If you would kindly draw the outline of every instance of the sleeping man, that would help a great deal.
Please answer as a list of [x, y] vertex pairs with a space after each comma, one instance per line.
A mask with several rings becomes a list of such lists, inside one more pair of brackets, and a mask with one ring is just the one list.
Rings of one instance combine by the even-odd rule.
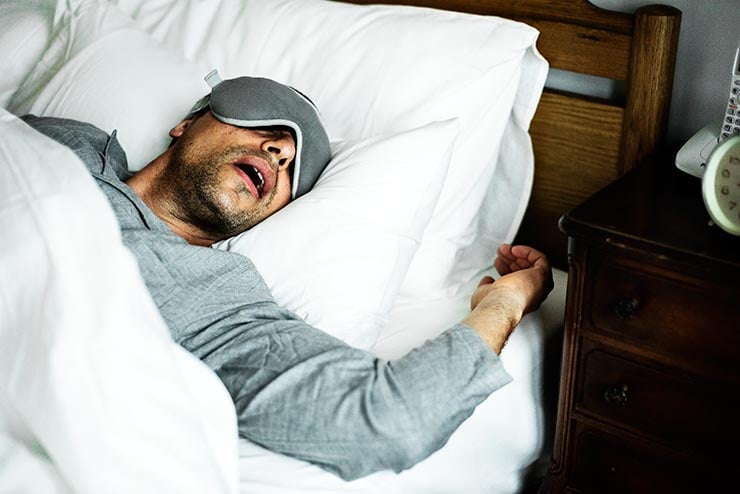
[[[212, 244], [250, 228], [311, 189], [330, 158], [329, 142], [313, 104], [298, 91], [270, 80], [244, 77], [219, 82], [171, 132], [172, 145], [136, 174], [129, 173], [125, 153], [116, 138], [89, 124], [53, 118], [23, 117], [29, 125], [72, 149], [79, 155], [108, 199], [118, 219], [124, 242], [137, 258], [145, 282], [175, 340], [206, 363], [222, 379], [236, 406], [239, 434], [274, 451], [309, 461], [350, 480], [384, 469], [404, 470], [436, 451], [487, 396], [511, 380], [497, 355], [524, 314], [537, 308], [552, 287], [551, 269], [544, 255], [529, 247], [501, 245], [495, 263], [500, 279], [485, 278], [472, 296], [470, 314], [460, 323], [396, 361], [383, 361], [368, 352], [353, 348], [310, 325], [274, 302], [269, 290], [251, 261], [240, 255], [211, 248]], [[393, 201], [392, 197], [378, 197], [378, 201]]]

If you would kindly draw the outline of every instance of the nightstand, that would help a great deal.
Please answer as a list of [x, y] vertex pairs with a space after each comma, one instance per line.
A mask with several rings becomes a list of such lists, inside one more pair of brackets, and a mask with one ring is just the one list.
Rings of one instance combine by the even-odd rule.
[[701, 198], [700, 180], [674, 169], [674, 154], [667, 152], [648, 160], [561, 218], [561, 228], [569, 237], [569, 274], [563, 356], [556, 438], [548, 479], [541, 492], [599, 493], [714, 493], [737, 492], [740, 457], [740, 239], [711, 226]]

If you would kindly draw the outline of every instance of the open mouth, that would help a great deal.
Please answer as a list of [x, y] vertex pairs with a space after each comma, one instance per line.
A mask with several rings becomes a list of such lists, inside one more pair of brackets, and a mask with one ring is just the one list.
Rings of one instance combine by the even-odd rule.
[[254, 185], [257, 190], [258, 196], [262, 197], [263, 192], [265, 184], [265, 179], [261, 171], [254, 166], [249, 164], [244, 163], [240, 163], [236, 165], [239, 169], [243, 171], [244, 173]]

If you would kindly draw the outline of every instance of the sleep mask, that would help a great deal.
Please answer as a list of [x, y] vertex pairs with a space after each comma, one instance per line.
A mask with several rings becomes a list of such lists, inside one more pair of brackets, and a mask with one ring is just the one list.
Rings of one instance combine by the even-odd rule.
[[314, 185], [331, 158], [329, 140], [321, 122], [316, 106], [304, 95], [295, 89], [266, 78], [246, 77], [222, 80], [214, 69], [204, 78], [211, 88], [211, 93], [200, 100], [193, 106], [187, 118], [191, 118], [199, 111], [209, 108], [214, 117], [225, 123], [241, 127], [261, 127], [282, 126], [290, 128], [294, 132], [296, 148], [292, 184], [292, 199], [297, 198], [309, 191]]

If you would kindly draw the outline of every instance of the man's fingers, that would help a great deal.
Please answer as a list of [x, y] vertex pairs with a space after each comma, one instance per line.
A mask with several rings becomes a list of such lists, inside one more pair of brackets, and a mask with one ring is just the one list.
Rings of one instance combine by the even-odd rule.
[[494, 266], [498, 273], [503, 276], [523, 269], [528, 269], [536, 266], [548, 270], [550, 267], [549, 262], [545, 254], [531, 247], [524, 245], [519, 245], [501, 244], [498, 249], [497, 256], [494, 262]]
[[511, 249], [512, 254], [519, 260], [518, 264], [520, 265], [524, 262], [528, 263], [530, 266], [535, 264], [539, 261], [545, 261], [546, 263], [546, 258], [545, 254], [531, 247], [524, 245], [515, 245]]
[[502, 275], [509, 274], [512, 270], [512, 266], [516, 266], [516, 260], [511, 251], [511, 245], [504, 243], [499, 246], [496, 259], [494, 261], [494, 266], [498, 273]]
[[507, 248], [499, 250], [499, 257], [503, 263], [507, 265], [510, 271], [517, 271], [521, 269], [527, 269], [539, 264], [545, 263], [549, 267], [549, 263], [545, 254], [531, 247], [524, 245], [518, 245], [514, 246], [507, 246]]
[[490, 276], [484, 276], [480, 281], [478, 285], [479, 287], [485, 285], [494, 283], [495, 279]]
[[494, 261], [494, 267], [499, 274], [503, 275], [507, 274], [512, 271], [509, 269], [508, 265], [501, 257], [497, 257]]

